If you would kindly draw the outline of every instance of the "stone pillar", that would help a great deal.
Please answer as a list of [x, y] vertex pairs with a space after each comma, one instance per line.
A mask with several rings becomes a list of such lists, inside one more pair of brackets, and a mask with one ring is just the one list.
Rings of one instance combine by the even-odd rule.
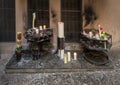
[[[26, 28], [27, 28], [27, 0], [16, 0], [15, 2], [15, 6], [16, 10], [15, 8], [16, 12], [16, 33], [19, 32], [20, 32], [24, 33]], [[25, 43], [25, 40], [23, 36], [22, 41], [22, 43]]]
[[53, 40], [52, 41], [54, 46], [57, 46], [57, 34], [58, 36], [57, 28], [57, 24], [60, 20], [61, 22], [61, 5], [60, 7], [61, 3], [60, 5], [60, 0], [49, 0], [50, 2], [49, 1], [50, 5], [50, 8], [49, 6], [50, 12], [50, 28], [53, 28], [53, 34], [54, 32], [53, 36]]

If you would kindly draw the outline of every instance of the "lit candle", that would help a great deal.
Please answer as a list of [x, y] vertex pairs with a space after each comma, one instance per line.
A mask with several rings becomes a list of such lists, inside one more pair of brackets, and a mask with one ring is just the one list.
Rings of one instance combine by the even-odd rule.
[[58, 22], [58, 37], [60, 38], [64, 38], [64, 23], [62, 22]]
[[17, 48], [20, 48], [21, 46], [22, 45], [17, 45]]
[[58, 50], [58, 56], [61, 56], [61, 50]]
[[43, 29], [46, 30], [46, 25], [43, 25]]
[[104, 39], [104, 40], [108, 40], [107, 35]]
[[93, 34], [91, 30], [89, 33], [89, 37], [92, 38], [93, 36]]
[[62, 22], [58, 22], [58, 46], [59, 52], [58, 50], [59, 53], [57, 54], [59, 54], [61, 59], [64, 59], [64, 23]]
[[61, 58], [59, 59], [64, 59], [64, 49], [62, 50], [58, 50], [58, 56]]
[[35, 29], [37, 35], [38, 33], [39, 35], [39, 29]]
[[77, 54], [78, 53], [74, 52], [74, 60], [77, 60]]
[[64, 54], [64, 64], [68, 63], [67, 62], [67, 56], [68, 55]]
[[43, 30], [42, 26], [39, 26], [40, 33], [44, 32], [43, 31]]
[[71, 61], [71, 53], [69, 52], [67, 52], [68, 61]]

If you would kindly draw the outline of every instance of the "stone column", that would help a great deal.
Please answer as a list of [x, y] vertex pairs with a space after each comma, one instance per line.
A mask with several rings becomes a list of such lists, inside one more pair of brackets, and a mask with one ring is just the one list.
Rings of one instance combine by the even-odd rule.
[[49, 0], [50, 2], [49, 1], [50, 7], [49, 6], [50, 12], [50, 28], [53, 28], [53, 34], [54, 32], [53, 36], [53, 40], [52, 41], [54, 46], [57, 46], [57, 34], [58, 36], [57, 27], [58, 27], [57, 24], [60, 20], [61, 22], [61, 5], [60, 7], [61, 3], [60, 5], [60, 0]]
[[[15, 2], [15, 6], [16, 10], [15, 8], [16, 14], [16, 33], [19, 32], [20, 32], [24, 33], [26, 28], [27, 28], [27, 0], [16, 0]], [[25, 43], [25, 40], [23, 36], [22, 41], [22, 43]]]

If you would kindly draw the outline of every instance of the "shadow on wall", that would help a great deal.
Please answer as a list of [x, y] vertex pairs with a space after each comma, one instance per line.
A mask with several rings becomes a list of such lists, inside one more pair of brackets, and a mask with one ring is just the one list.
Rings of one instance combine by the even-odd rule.
[[92, 7], [93, 6], [85, 6], [84, 15], [83, 15], [85, 19], [84, 18], [85, 22], [84, 27], [85, 27], [90, 24], [94, 24], [94, 23], [98, 18], [98, 17], [94, 11]]
[[87, 27], [94, 27], [95, 24], [98, 19], [99, 21], [99, 19], [101, 15], [99, 15], [103, 12], [101, 11], [105, 11], [103, 9], [105, 8], [108, 1], [106, 0], [84, 0], [84, 12], [83, 17], [84, 25], [85, 29]]
[[57, 14], [51, 7], [51, 12], [52, 22], [56, 24], [57, 24], [58, 20], [57, 18]]

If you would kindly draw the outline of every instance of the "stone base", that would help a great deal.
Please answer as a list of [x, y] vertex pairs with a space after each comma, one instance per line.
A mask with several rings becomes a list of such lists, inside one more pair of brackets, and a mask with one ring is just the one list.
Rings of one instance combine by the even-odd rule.
[[[98, 71], [109, 70], [113, 69], [113, 67], [112, 62], [110, 62], [104, 65], [98, 66], [95, 65], [88, 62], [84, 59], [84, 55], [85, 56], [83, 52], [77, 51], [71, 51], [72, 60], [66, 64], [65, 65], [63, 60], [59, 60], [61, 59], [56, 55], [53, 55], [53, 54], [46, 52], [43, 56], [42, 54], [41, 58], [38, 60], [33, 61], [31, 56], [26, 54], [26, 55], [22, 57], [21, 61], [17, 62], [15, 57], [13, 54], [13, 56], [6, 66], [6, 72], [9, 73], [37, 73], [35, 72], [40, 73], [46, 73], [44, 72], [48, 73], [63, 72], [79, 72], [83, 71], [81, 72], [88, 71]], [[77, 52], [78, 56], [77, 58], [79, 59], [75, 60], [73, 58], [73, 52]]]

